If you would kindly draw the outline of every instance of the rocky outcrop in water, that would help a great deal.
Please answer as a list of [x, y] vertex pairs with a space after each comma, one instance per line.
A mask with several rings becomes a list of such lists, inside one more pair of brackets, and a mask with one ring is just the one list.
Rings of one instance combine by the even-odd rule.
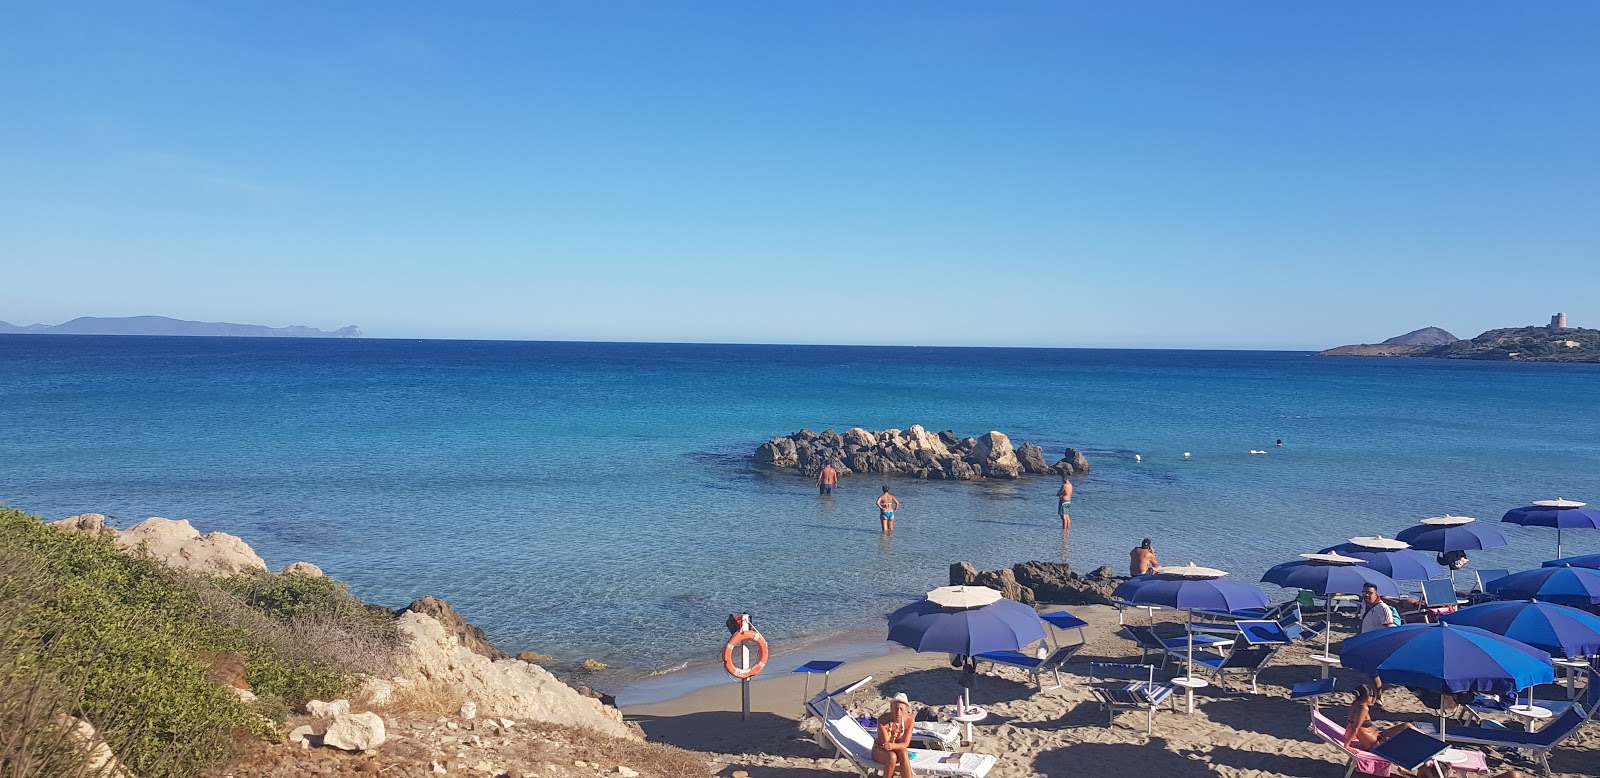
[[493, 644], [482, 629], [471, 624], [447, 603], [430, 595], [417, 600], [396, 613], [396, 618], [408, 612], [416, 612], [430, 616], [442, 626], [448, 634], [455, 638], [461, 646], [492, 661], [506, 659], [508, 655]]
[[806, 476], [814, 476], [830, 462], [841, 477], [858, 473], [902, 476], [936, 480], [1015, 479], [1025, 474], [1044, 475], [1075, 475], [1089, 472], [1088, 459], [1076, 448], [1067, 448], [1062, 459], [1050, 465], [1042, 448], [1028, 441], [1015, 449], [1008, 435], [994, 430], [981, 436], [962, 438], [948, 430], [933, 434], [916, 424], [905, 430], [870, 431], [855, 427], [840, 434], [831, 429], [820, 433], [804, 429], [790, 435], [773, 438], [757, 448], [753, 456], [755, 463], [781, 469], [793, 469]]
[[1065, 605], [1112, 604], [1111, 593], [1122, 580], [1107, 565], [1083, 575], [1073, 572], [1066, 563], [1031, 561], [994, 571], [981, 571], [965, 561], [950, 565], [950, 585], [985, 586], [1001, 591], [1006, 598], [1029, 604], [1041, 603]]

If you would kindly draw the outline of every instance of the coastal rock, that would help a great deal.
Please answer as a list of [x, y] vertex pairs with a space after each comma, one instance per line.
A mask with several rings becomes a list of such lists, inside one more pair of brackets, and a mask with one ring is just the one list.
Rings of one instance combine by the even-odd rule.
[[1042, 448], [1029, 442], [1019, 450], [1013, 450], [1008, 436], [996, 431], [979, 438], [959, 438], [950, 430], [932, 434], [920, 424], [901, 430], [892, 428], [876, 432], [855, 427], [841, 435], [829, 429], [820, 434], [805, 430], [766, 441], [753, 454], [755, 463], [780, 468], [794, 468], [807, 477], [814, 477], [830, 463], [841, 477], [854, 474], [894, 475], [943, 480], [966, 480], [984, 478], [1014, 479], [1026, 473], [1038, 475], [1058, 472], [1058, 468], [1045, 462]]
[[425, 596], [402, 609], [399, 613], [416, 612], [430, 616], [445, 628], [462, 646], [491, 660], [505, 659], [509, 656], [491, 643], [483, 630], [469, 623], [447, 603], [431, 596]]
[[518, 660], [534, 664], [546, 664], [554, 661], [554, 657], [550, 655], [529, 651], [519, 653], [516, 657]]
[[1121, 581], [1113, 574], [1110, 567], [1102, 567], [1086, 575], [1079, 575], [1071, 571], [1068, 564], [1038, 561], [1015, 564], [1012, 569], [1018, 582], [1030, 588], [1039, 602], [1067, 605], [1112, 604], [1111, 593]]
[[980, 571], [967, 562], [963, 561], [950, 565], [950, 585], [961, 586], [983, 586], [1000, 591], [1005, 598], [1031, 605], [1036, 601], [1033, 591], [1027, 587], [1020, 585], [1012, 569], [1004, 569], [996, 571]]
[[1090, 466], [1088, 459], [1078, 448], [1067, 448], [1064, 453], [1064, 457], [1058, 465], [1058, 470], [1062, 464], [1070, 465], [1070, 471], [1062, 470], [1069, 475], [1080, 475], [1089, 472]]
[[431, 616], [408, 610], [397, 619], [396, 627], [401, 637], [396, 663], [398, 673], [414, 681], [448, 684], [478, 703], [480, 715], [512, 718], [519, 721], [536, 721], [587, 728], [611, 736], [640, 741], [641, 735], [623, 723], [621, 712], [581, 695], [539, 666], [511, 659], [493, 661], [460, 645], [459, 641]]
[[338, 716], [323, 736], [323, 745], [348, 751], [366, 751], [381, 746], [387, 739], [384, 721], [378, 714], [370, 712], [352, 714], [348, 713]]
[[98, 513], [86, 513], [69, 517], [49, 523], [54, 526], [64, 531], [78, 533], [97, 535], [108, 533], [115, 534], [115, 530], [106, 526], [106, 516]]
[[1022, 469], [1008, 437], [997, 431], [990, 431], [976, 440], [972, 453], [968, 457], [968, 461], [978, 466], [985, 477], [991, 478], [1014, 479], [1020, 476]]
[[295, 575], [314, 578], [319, 578], [324, 577], [324, 573], [321, 568], [311, 563], [303, 561], [297, 561], [286, 566], [279, 572], [284, 575]]
[[1023, 472], [1030, 474], [1044, 474], [1056, 472], [1055, 468], [1045, 462], [1043, 449], [1031, 442], [1026, 442], [1016, 450], [1016, 457], [1021, 467]]
[[171, 567], [209, 575], [228, 576], [267, 570], [266, 564], [243, 540], [233, 535], [217, 531], [203, 536], [188, 521], [151, 517], [120, 533], [116, 540], [117, 545], [131, 549], [142, 547], [155, 559]]

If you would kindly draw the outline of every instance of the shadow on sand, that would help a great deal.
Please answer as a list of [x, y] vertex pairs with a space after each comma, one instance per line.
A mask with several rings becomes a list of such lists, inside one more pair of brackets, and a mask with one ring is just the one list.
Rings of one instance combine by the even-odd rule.
[[1049, 776], [1092, 775], [1130, 775], [1128, 765], [1139, 765], [1137, 774], [1145, 776], [1160, 776], [1164, 778], [1185, 778], [1216, 775], [1205, 763], [1185, 757], [1167, 750], [1165, 740], [1157, 737], [1146, 743], [1082, 743], [1042, 752], [1034, 760], [1033, 771]]

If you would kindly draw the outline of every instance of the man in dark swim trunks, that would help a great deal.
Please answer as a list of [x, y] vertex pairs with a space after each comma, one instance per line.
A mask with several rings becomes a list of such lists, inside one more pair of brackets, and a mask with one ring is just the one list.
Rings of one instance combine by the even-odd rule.
[[817, 481], [820, 495], [831, 495], [838, 479], [837, 472], [830, 462], [824, 465], [818, 475]]
[[884, 534], [893, 533], [895, 512], [899, 509], [899, 500], [890, 493], [889, 487], [885, 484], [882, 488], [882, 493], [876, 502], [880, 510], [880, 519], [881, 529]]
[[1063, 474], [1061, 487], [1058, 491], [1058, 513], [1062, 522], [1062, 530], [1070, 530], [1071, 522], [1069, 511], [1073, 495], [1074, 489], [1067, 475]]

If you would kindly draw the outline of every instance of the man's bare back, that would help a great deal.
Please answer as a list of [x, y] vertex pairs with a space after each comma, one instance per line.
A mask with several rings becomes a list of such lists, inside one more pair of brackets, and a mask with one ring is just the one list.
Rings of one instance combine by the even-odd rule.
[[1145, 574], [1159, 567], [1159, 563], [1148, 539], [1139, 546], [1133, 549], [1130, 554], [1130, 574], [1136, 576]]

